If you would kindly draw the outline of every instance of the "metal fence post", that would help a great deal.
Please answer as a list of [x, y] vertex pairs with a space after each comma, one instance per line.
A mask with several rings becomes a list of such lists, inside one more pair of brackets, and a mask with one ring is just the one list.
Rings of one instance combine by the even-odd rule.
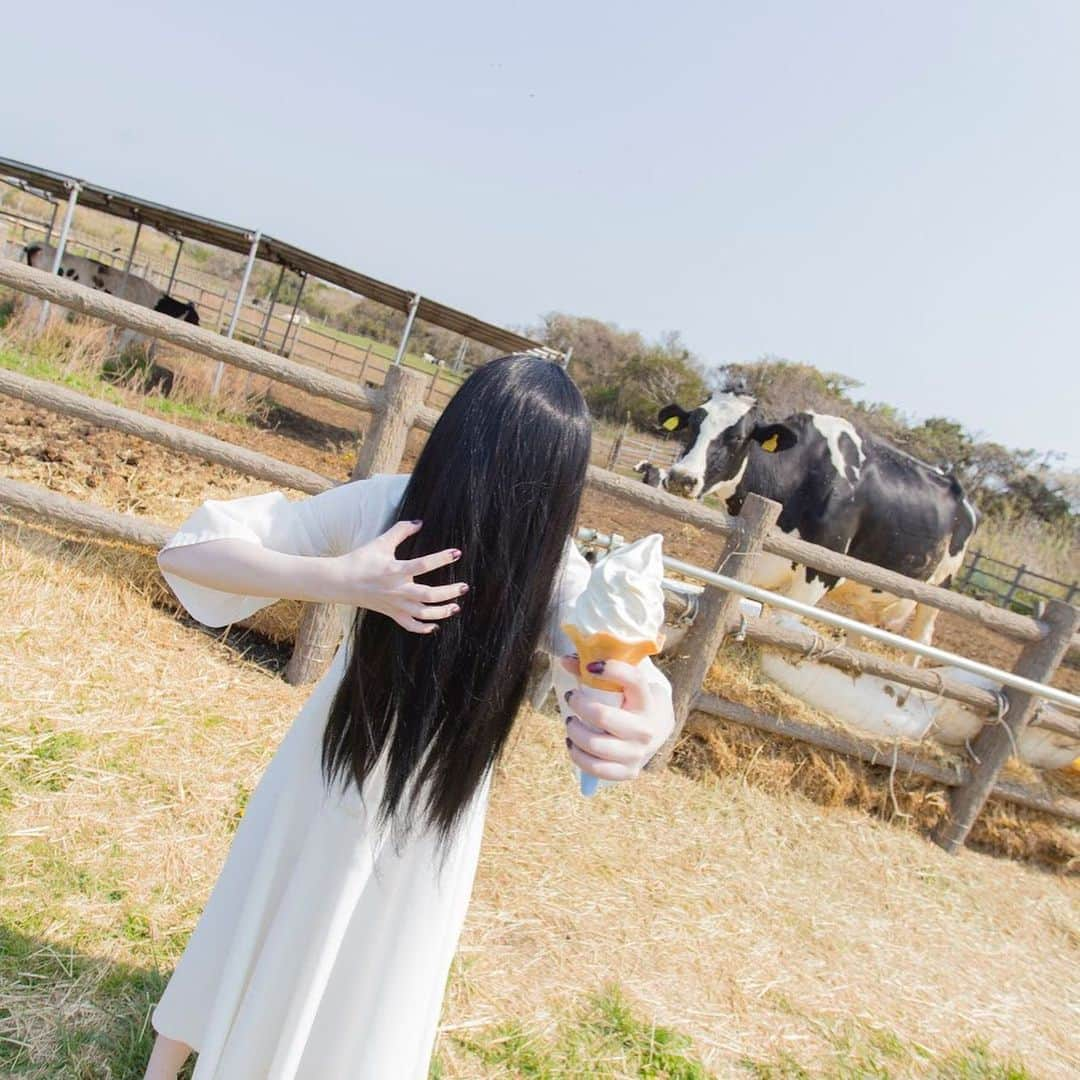
[[[1040, 704], [1040, 699], [1030, 693], [1006, 688], [1004, 692], [1009, 706], [1002, 722], [986, 722], [972, 743], [971, 751], [975, 762], [968, 784], [950, 790], [948, 813], [933, 832], [933, 840], [951, 854], [962, 847], [1005, 763], [1014, 750], [1015, 741], [1027, 726]], [[1039, 682], [1048, 683], [1069, 646], [1080, 621], [1080, 611], [1063, 601], [1053, 600], [1048, 603], [1044, 618], [1049, 627], [1046, 637], [1025, 647], [1014, 669], [1014, 673]]]
[[1010, 584], [1006, 593], [1002, 601], [1002, 606], [1008, 608], [1011, 604], [1020, 585], [1022, 578], [1026, 571], [1026, 564], [1021, 563], [1017, 568], [1013, 580]]
[[[256, 259], [261, 238], [261, 231], [256, 231], [253, 237], [245, 267], [238, 292], [236, 301], [225, 336], [232, 340], [236, 329], [250, 279]], [[216, 398], [218, 393], [224, 369], [224, 363], [219, 361], [212, 383], [210, 394], [211, 398]]]
[[418, 293], [413, 296], [408, 309], [407, 317], [402, 336], [394, 361], [394, 365], [401, 365], [406, 354], [406, 350], [416, 317], [421, 298], [420, 294]]
[[[672, 685], [675, 729], [647, 766], [651, 770], [662, 768], [669, 759], [707, 674], [724, 640], [727, 626], [740, 610], [740, 596], [709, 586], [702, 595], [698, 612], [690, 629], [679, 644], [677, 653], [666, 672]], [[747, 497], [737, 521], [737, 527], [726, 538], [717, 572], [742, 581], [748, 581], [754, 568], [755, 557], [761, 550], [766, 536], [775, 524], [782, 508], [779, 503], [752, 494]]]
[[982, 553], [976, 550], [972, 553], [973, 557], [971, 562], [968, 566], [962, 581], [962, 588], [967, 589], [971, 584], [974, 575], [977, 569], [978, 564], [982, 557]]
[[[70, 188], [67, 205], [55, 254], [51, 271], [54, 275], [59, 272], [72, 224], [74, 213], [81, 188], [77, 183], [73, 183]], [[47, 322], [50, 304], [48, 300], [43, 301], [36, 328], [39, 335], [44, 329]]]
[[[402, 367], [390, 368], [384, 384], [382, 406], [372, 417], [351, 479], [357, 479], [379, 473], [395, 472], [400, 465], [409, 432], [423, 401], [426, 379], [419, 373]], [[292, 684], [308, 683], [319, 678], [337, 646], [341, 632], [334, 604], [306, 604], [302, 615], [294, 648], [285, 670], [285, 680]]]

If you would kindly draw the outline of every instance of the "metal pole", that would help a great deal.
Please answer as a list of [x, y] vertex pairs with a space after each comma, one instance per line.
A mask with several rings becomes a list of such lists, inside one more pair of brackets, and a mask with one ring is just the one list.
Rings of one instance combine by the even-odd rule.
[[[985, 676], [1004, 685], [1050, 700], [1070, 710], [1080, 711], [1080, 697], [993, 667], [854, 620], [827, 610], [809, 605], [715, 572], [664, 555], [663, 562], [665, 567], [685, 576], [717, 586], [763, 604], [786, 610], [938, 662]], [[577, 533], [578, 540], [610, 546], [611, 536], [589, 528], [580, 528]]]
[[167, 285], [165, 290], [166, 294], [170, 294], [175, 282], [179, 263], [184, 244], [183, 238], [179, 238], [178, 242], [178, 246]]
[[[256, 230], [252, 241], [233, 312], [225, 336], [231, 339], [234, 335], [239, 316], [255, 261], [261, 237], [261, 230]], [[225, 365], [223, 361], [219, 361], [214, 377], [210, 393], [211, 397], [216, 397], [219, 389]]]
[[[279, 351], [278, 355], [285, 355], [285, 350], [288, 344], [289, 333], [298, 310], [300, 302], [308, 277], [307, 272], [301, 272], [301, 281], [293, 307], [283, 335], [282, 345]], [[293, 336], [293, 347], [294, 347], [299, 330], [298, 326], [296, 331]]]
[[[70, 186], [67, 206], [55, 255], [51, 269], [52, 274], [57, 274], [60, 268], [65, 250], [80, 190], [80, 185], [74, 181]], [[49, 306], [49, 301], [43, 301], [37, 325], [37, 332], [40, 333], [44, 328], [48, 318]]]
[[400, 365], [404, 358], [408, 341], [412, 331], [419, 305], [422, 297], [418, 293], [413, 296], [409, 306], [407, 318], [400, 343], [394, 361], [394, 365]]
[[121, 299], [125, 298], [124, 293], [128, 281], [134, 258], [138, 241], [141, 233], [142, 223], [140, 219], [137, 224], [133, 241], [125, 266], [121, 283], [117, 294]]
[[459, 349], [455, 358], [452, 368], [456, 373], [460, 373], [463, 369], [464, 365], [464, 360], [468, 346], [468, 339], [463, 337], [460, 344]]
[[264, 344], [266, 335], [284, 276], [286, 271], [286, 266], [282, 264], [279, 275], [271, 294], [266, 312], [257, 342], [257, 346], [262, 348]]
[[49, 201], [53, 204], [53, 208], [48, 230], [46, 234], [45, 241], [46, 244], [51, 244], [52, 234], [59, 207], [59, 203], [54, 199], [50, 198]]

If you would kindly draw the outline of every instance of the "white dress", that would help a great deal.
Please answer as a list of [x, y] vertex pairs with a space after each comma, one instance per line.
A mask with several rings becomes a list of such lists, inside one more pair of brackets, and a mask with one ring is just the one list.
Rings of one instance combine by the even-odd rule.
[[[381, 768], [365, 780], [363, 805], [355, 787], [326, 794], [320, 769], [320, 744], [330, 700], [344, 670], [346, 638], [292, 724], [249, 799], [225, 861], [195, 929], [151, 1018], [156, 1031], [197, 1049], [196, 1080], [426, 1080], [448, 974], [463, 923], [477, 865], [491, 778], [489, 773], [467, 810], [440, 875], [437, 871], [433, 831], [418, 831], [399, 849], [369, 822], [364, 806], [377, 809], [382, 790]], [[389, 527], [409, 476], [382, 473], [294, 501], [279, 490], [227, 500], [205, 500], [184, 522], [164, 548], [237, 536], [278, 551], [307, 556], [340, 555], [369, 541]], [[218, 591], [165, 572], [164, 578], [192, 617], [212, 627], [225, 626], [273, 603], [274, 599]], [[544, 648], [555, 655], [573, 650], [559, 628], [559, 619], [587, 582], [590, 567], [569, 540]], [[552, 671], [562, 711], [562, 690], [574, 683], [557, 663]], [[355, 609], [338, 605], [344, 630]], [[663, 675], [649, 663], [650, 675], [671, 691]]]

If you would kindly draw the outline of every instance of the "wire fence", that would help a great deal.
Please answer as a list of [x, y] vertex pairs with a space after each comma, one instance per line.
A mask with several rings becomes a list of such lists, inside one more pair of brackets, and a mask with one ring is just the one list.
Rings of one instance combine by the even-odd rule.
[[995, 558], [977, 549], [969, 552], [955, 585], [958, 590], [1022, 614], [1034, 614], [1049, 600], [1054, 599], [1074, 603], [1080, 593], [1080, 582], [1064, 582], [1031, 570], [1024, 564], [1015, 565]]
[[[351, 380], [369, 388], [381, 387], [397, 353], [395, 346], [311, 325], [303, 310], [294, 311], [291, 304], [273, 304], [253, 298], [240, 308], [232, 337]], [[185, 265], [174, 273], [172, 260], [138, 253], [130, 268], [130, 274], [147, 281], [179, 300], [193, 302], [202, 328], [226, 334], [235, 310], [239, 291], [218, 278]], [[462, 375], [439, 363], [430, 363], [408, 354], [403, 362], [429, 377], [423, 403], [438, 410], [444, 408], [462, 381]], [[119, 268], [126, 266], [127, 250], [108, 250], [75, 228], [71, 229], [65, 250]], [[8, 246], [27, 243], [32, 238], [49, 238], [49, 222], [1, 209], [0, 218], [8, 220]]]

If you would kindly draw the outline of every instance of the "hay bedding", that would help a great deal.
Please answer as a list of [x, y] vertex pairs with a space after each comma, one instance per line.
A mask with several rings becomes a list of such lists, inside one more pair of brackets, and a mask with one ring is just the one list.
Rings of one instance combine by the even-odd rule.
[[[776, 795], [796, 791], [824, 807], [857, 807], [888, 823], [928, 835], [947, 810], [947, 789], [929, 780], [870, 766], [859, 760], [695, 712], [672, 761], [676, 767], [699, 780], [734, 776]], [[971, 845], [984, 851], [1032, 861], [1073, 875], [1080, 870], [1080, 827], [1047, 814], [991, 799], [969, 836]], [[756, 710], [840, 730], [852, 730], [766, 680], [760, 671], [756, 645], [730, 643], [721, 651], [706, 678], [705, 689]], [[1006, 778], [1032, 784], [1042, 783], [1058, 794], [1080, 795], [1080, 775], [1063, 771], [1045, 774], [1013, 758], [1003, 772]], [[929, 759], [949, 764], [960, 760], [930, 737], [918, 742], [898, 740], [900, 747]]]

